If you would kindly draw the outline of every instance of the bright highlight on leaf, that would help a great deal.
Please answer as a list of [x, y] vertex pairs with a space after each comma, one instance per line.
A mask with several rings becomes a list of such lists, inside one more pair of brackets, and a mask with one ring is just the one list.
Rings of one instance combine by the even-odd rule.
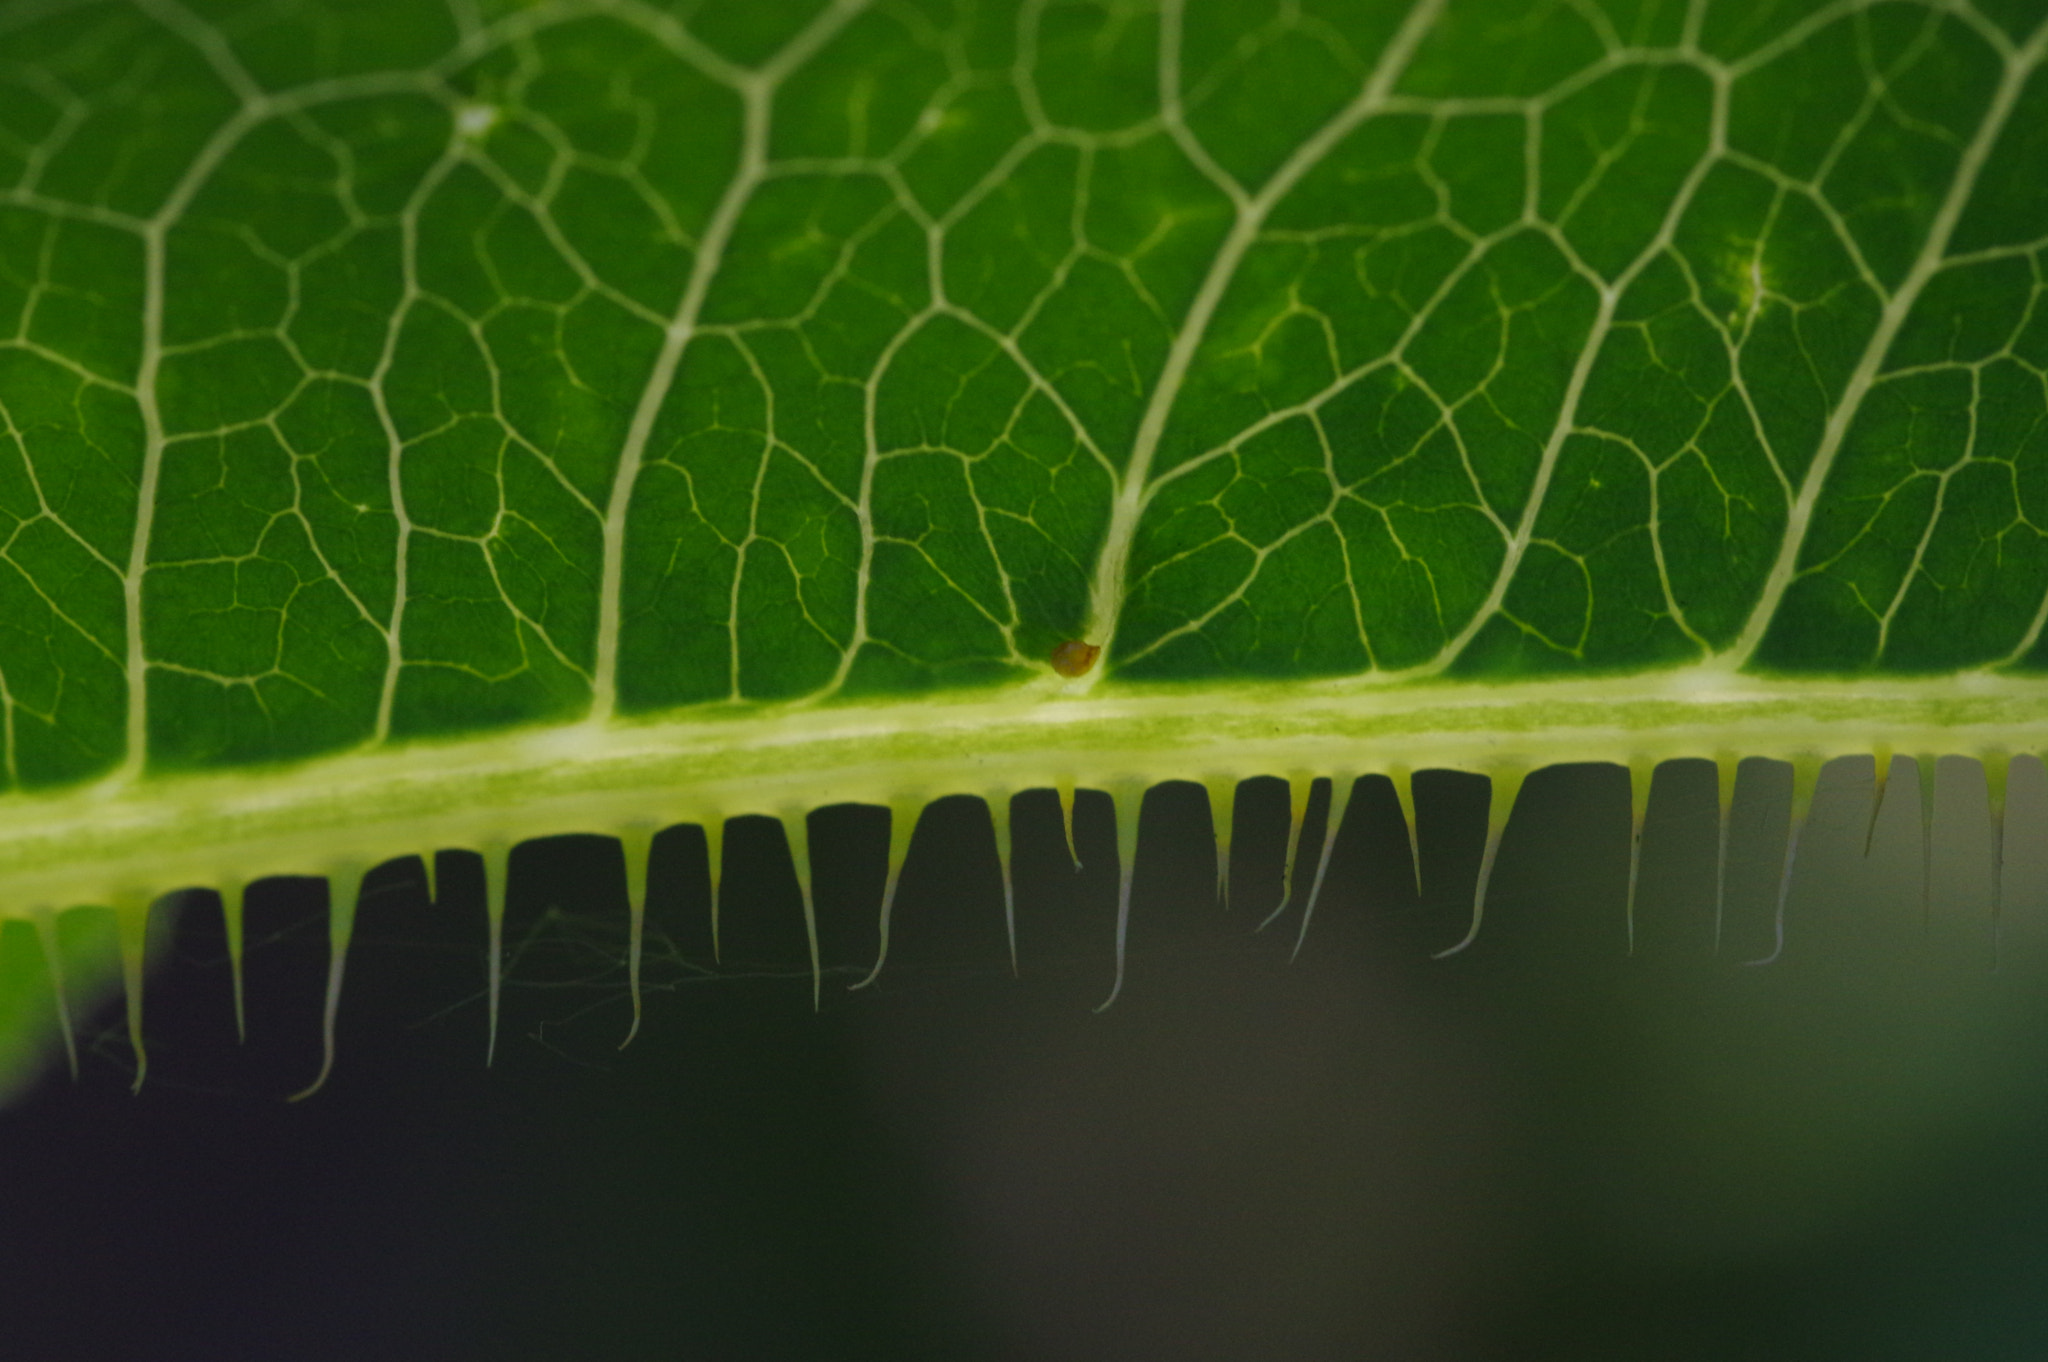
[[694, 5], [82, 0], [0, 7], [0, 915], [39, 927], [78, 906], [115, 911], [140, 1058], [142, 939], [151, 895], [204, 884], [226, 897], [265, 875], [326, 872], [335, 893], [323, 1081], [361, 871], [395, 856], [485, 852], [494, 1045], [510, 848], [571, 828], [612, 831], [627, 847], [634, 1013], [653, 832], [679, 820], [705, 829], [715, 946], [724, 820], [764, 812], [787, 828], [816, 965], [806, 814], [835, 801], [890, 809], [888, 908], [924, 798], [964, 789], [989, 796], [1013, 946], [1009, 792], [1052, 787], [1071, 831], [1075, 790], [1107, 790], [1119, 813], [1118, 983], [1144, 790], [1169, 777], [1208, 785], [1225, 902], [1236, 782], [1285, 775], [1297, 834], [1313, 781], [1334, 782], [1304, 933], [1356, 778], [1387, 774], [1419, 848], [1410, 771], [1448, 766], [1495, 778], [1468, 946], [1522, 774], [1559, 761], [1612, 760], [1632, 772], [1631, 923], [1652, 770], [1675, 756], [1720, 763], [1723, 848], [1741, 758], [1796, 763], [1776, 944], [1814, 773], [1831, 756], [1876, 752], [1873, 828], [1892, 752], [1984, 754], [2001, 846], [2006, 755], [2048, 747], [2048, 11], [2035, 0], [1693, 5], [1052, 0]]

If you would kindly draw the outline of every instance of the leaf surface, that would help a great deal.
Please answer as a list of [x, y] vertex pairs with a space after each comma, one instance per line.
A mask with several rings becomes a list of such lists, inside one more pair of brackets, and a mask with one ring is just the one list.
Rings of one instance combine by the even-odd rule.
[[[932, 794], [1108, 780], [1131, 815], [1148, 780], [1325, 770], [1340, 743], [1375, 770], [1463, 764], [1505, 778], [1547, 761], [1735, 754], [2022, 749], [2048, 729], [2048, 12], [2038, 0], [1747, 2], [1416, 0], [653, 3], [648, 0], [18, 0], [0, 9], [0, 791], [0, 906], [17, 956], [68, 905], [113, 907], [134, 1006], [150, 897], [168, 888], [324, 868], [352, 886], [367, 862], [450, 844], [498, 848], [524, 836], [596, 825], [644, 848], [650, 820], [775, 813], [800, 844], [804, 808], [867, 798], [909, 814]], [[330, 1039], [351, 905], [338, 905], [327, 1011]]]
[[2039, 669], [2048, 579], [2047, 77], [2038, 5], [866, 5], [151, 4], [15, 4], [0, 24], [0, 646], [6, 783], [26, 790], [130, 768], [223, 768], [465, 731], [749, 701], [901, 695], [1038, 678], [1066, 638], [1104, 645], [1099, 675], [1125, 680], [1625, 674], [1691, 665], [1829, 675]]

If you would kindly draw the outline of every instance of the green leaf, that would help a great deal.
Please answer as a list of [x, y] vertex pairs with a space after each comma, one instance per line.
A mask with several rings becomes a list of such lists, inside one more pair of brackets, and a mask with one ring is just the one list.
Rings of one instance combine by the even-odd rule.
[[[557, 832], [869, 799], [908, 811], [944, 791], [1439, 764], [1509, 772], [1561, 760], [2030, 748], [2048, 738], [2048, 14], [2036, 0], [1950, 4], [1370, 3], [779, 3], [19, 0], [0, 12], [0, 540], [0, 915], [142, 903], [154, 892]], [[1104, 650], [1078, 680], [1050, 662], [1069, 638]]]

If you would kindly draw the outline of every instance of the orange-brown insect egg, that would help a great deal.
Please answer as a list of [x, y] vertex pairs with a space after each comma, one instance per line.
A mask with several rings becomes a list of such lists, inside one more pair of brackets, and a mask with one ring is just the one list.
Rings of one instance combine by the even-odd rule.
[[1100, 653], [1100, 647], [1080, 640], [1069, 640], [1059, 644], [1051, 654], [1051, 665], [1061, 676], [1072, 678], [1082, 676], [1092, 668]]

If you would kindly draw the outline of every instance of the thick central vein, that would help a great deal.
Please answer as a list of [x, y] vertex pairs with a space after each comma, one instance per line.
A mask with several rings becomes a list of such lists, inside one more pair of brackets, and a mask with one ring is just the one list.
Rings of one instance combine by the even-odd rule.
[[[1137, 528], [1150, 494], [1150, 470], [1167, 423], [1214, 315], [1247, 252], [1256, 241], [1272, 209], [1354, 129], [1384, 106], [1420, 43], [1441, 14], [1447, 0], [1419, 0], [1381, 54], [1371, 74], [1353, 101], [1300, 145], [1256, 194], [1239, 198], [1232, 227], [1216, 253], [1172, 343], [1146, 407], [1118, 487], [1104, 541], [1097, 558], [1087, 638], [1111, 653]], [[1162, 90], [1163, 101], [1177, 105], [1178, 90]], [[1090, 674], [1096, 678], [1108, 673], [1105, 665]]]

